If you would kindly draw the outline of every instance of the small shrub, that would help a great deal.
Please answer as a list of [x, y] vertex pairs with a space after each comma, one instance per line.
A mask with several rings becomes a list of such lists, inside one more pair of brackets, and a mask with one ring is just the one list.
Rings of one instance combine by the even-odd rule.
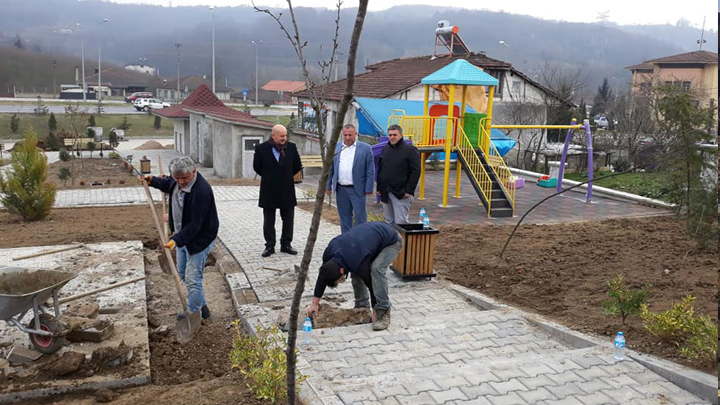
[[632, 290], [628, 287], [622, 274], [620, 274], [613, 279], [607, 282], [607, 296], [610, 298], [601, 304], [604, 312], [609, 315], [621, 314], [621, 324], [625, 325], [626, 318], [630, 315], [640, 315], [642, 306], [646, 301], [649, 294], [650, 285], [646, 285], [641, 288]]
[[105, 183], [107, 184], [111, 184], [112, 183], [111, 179], [107, 179]]
[[155, 130], [157, 130], [161, 129], [161, 117], [156, 115], [154, 119], [154, 121], [153, 126]]
[[131, 125], [128, 121], [128, 119], [126, 115], [124, 115], [123, 118], [122, 122], [119, 124], [117, 128], [124, 130], [129, 130], [131, 126]]
[[10, 119], [10, 128], [12, 133], [17, 133], [19, 129], [20, 119], [17, 115], [18, 114], [13, 114]]
[[57, 151], [59, 148], [59, 142], [57, 138], [53, 132], [50, 132], [47, 139], [47, 143], [49, 148], [53, 151]]
[[383, 222], [386, 220], [385, 219], [384, 215], [374, 214], [376, 213], [371, 212], [367, 212], [367, 221], [370, 222]]
[[55, 114], [51, 112], [48, 121], [48, 130], [52, 133], [53, 133], [57, 131], [57, 121], [54, 115]]
[[[287, 362], [285, 350], [287, 344], [286, 339], [276, 326], [265, 328], [258, 326], [256, 337], [242, 332], [237, 321], [233, 323], [236, 330], [236, 336], [229, 356], [233, 370], [237, 369], [241, 375], [248, 380], [247, 384], [257, 399], [267, 400], [273, 403], [280, 403], [286, 400], [287, 396], [286, 372]], [[305, 380], [307, 376], [302, 376], [297, 379], [299, 383]]]
[[86, 185], [85, 181], [81, 180], [79, 183], [79, 185], [84, 186]]
[[112, 159], [120, 159], [121, 156], [116, 152], [110, 152], [108, 155], [109, 158]]
[[117, 135], [115, 131], [110, 131], [109, 135], [108, 136], [108, 140], [109, 144], [112, 148], [116, 148], [119, 144]]
[[304, 197], [306, 201], [307, 202], [309, 202], [311, 199], [315, 199], [316, 197], [316, 190], [308, 189], [304, 189], [303, 192]]
[[67, 167], [63, 167], [59, 169], [58, 178], [64, 182], [64, 186], [68, 185], [67, 184], [67, 180], [71, 177], [71, 172], [69, 168]]
[[66, 162], [70, 160], [71, 156], [67, 149], [63, 148], [60, 148], [59, 153], [59, 159], [64, 162]]
[[93, 114], [91, 114], [88, 119], [88, 126], [93, 127], [97, 127], [95, 118]]
[[92, 158], [92, 154], [95, 149], [96, 145], [94, 142], [88, 142], [86, 146], [87, 149], [90, 153], [90, 158]]
[[650, 312], [646, 304], [643, 304], [641, 314], [646, 329], [654, 336], [666, 343], [671, 343], [680, 348], [680, 354], [685, 357], [693, 359], [702, 359], [713, 363], [717, 357], [717, 348], [718, 326], [708, 317], [703, 315], [695, 316], [692, 304], [694, 297], [689, 295], [684, 297], [680, 303], [676, 303], [667, 311], [659, 313]]
[[240, 110], [248, 114], [250, 114], [252, 109], [252, 107], [245, 102], [244, 102], [242, 106], [241, 105]]
[[613, 168], [615, 172], [623, 172], [630, 169], [630, 164], [628, 160], [626, 159], [618, 159], [613, 162]]
[[86, 137], [94, 139], [96, 134], [96, 133], [94, 129], [90, 127], [89, 126], [86, 130]]
[[47, 182], [47, 157], [37, 146], [37, 138], [34, 132], [29, 130], [25, 134], [24, 140], [20, 145], [16, 145], [15, 149], [11, 154], [11, 169], [4, 173], [0, 173], [0, 189], [4, 194], [0, 202], [10, 213], [21, 215], [25, 221], [34, 221], [44, 219], [49, 214], [56, 195], [55, 185]]
[[125, 180], [119, 180], [119, 184], [125, 184]]

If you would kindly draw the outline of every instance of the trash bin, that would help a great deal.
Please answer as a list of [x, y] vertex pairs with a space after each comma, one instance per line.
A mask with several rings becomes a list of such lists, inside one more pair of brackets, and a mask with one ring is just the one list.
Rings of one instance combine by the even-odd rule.
[[433, 272], [434, 254], [436, 235], [439, 234], [439, 230], [433, 228], [423, 229], [423, 223], [411, 224], [394, 224], [395, 229], [400, 233], [403, 239], [403, 246], [392, 266], [392, 269], [404, 278], [429, 278], [437, 276]]

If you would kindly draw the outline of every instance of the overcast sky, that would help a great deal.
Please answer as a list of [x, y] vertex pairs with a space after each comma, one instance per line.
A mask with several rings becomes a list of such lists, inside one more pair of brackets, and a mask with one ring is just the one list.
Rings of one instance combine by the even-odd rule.
[[[711, 3], [706, 0], [682, 0], [682, 8], [664, 6], [656, 0], [606, 0], [595, 2], [590, 1], [562, 0], [543, 1], [533, 0], [512, 0], [505, 2], [496, 2], [497, 6], [474, 0], [455, 0], [444, 4], [456, 7], [472, 9], [483, 9], [528, 15], [540, 18], [578, 22], [597, 22], [601, 13], [607, 12], [608, 21], [620, 24], [661, 24], [668, 23], [675, 24], [681, 17], [689, 20], [691, 24], [700, 28], [703, 22], [703, 17], [706, 17], [706, 28], [717, 30], [718, 25]], [[175, 6], [200, 5], [230, 6], [243, 5], [251, 5], [250, 0], [108, 0], [119, 3], [143, 3], [167, 6], [171, 3]], [[380, 1], [374, 0], [369, 2], [369, 9], [373, 11], [382, 10], [397, 5], [419, 4], [436, 5], [445, 3], [434, 0], [390, 0]], [[324, 7], [332, 8], [337, 2], [333, 0], [295, 0], [293, 6]], [[285, 0], [257, 0], [257, 4], [278, 7], [287, 7]], [[345, 0], [342, 7], [356, 7], [358, 0]], [[720, 13], [720, 0], [718, 0], [718, 10]]]

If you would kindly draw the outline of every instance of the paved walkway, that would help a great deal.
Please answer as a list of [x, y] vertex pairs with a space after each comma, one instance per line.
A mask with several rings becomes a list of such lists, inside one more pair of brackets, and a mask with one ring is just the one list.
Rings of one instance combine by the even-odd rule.
[[[485, 298], [475, 292], [437, 280], [405, 282], [393, 273], [389, 275], [393, 322], [387, 331], [372, 332], [370, 324], [315, 330], [311, 344], [300, 346], [299, 370], [310, 378], [301, 387], [301, 397], [310, 404], [610, 404], [699, 404], [708, 403], [629, 358], [619, 362], [613, 358], [610, 342], [583, 342], [578, 345], [540, 327], [534, 317], [510, 308], [486, 309], [473, 303]], [[244, 271], [227, 274], [242, 320], [250, 327], [275, 324], [281, 310], [289, 306], [296, 279], [293, 268], [302, 258], [278, 252], [265, 260], [260, 256], [263, 246], [261, 210], [257, 206], [257, 187], [214, 187], [221, 223], [220, 238]], [[60, 192], [67, 206], [87, 204], [88, 199], [99, 204], [117, 204], [121, 201], [142, 201], [141, 189], [118, 189], [90, 190], [103, 193], [89, 196]], [[337, 226], [323, 222], [320, 228], [302, 304], [303, 308], [309, 303], [324, 247], [340, 231]], [[311, 218], [309, 213], [296, 208], [294, 246], [301, 251], [305, 244]], [[326, 293], [326, 298], [348, 309], [353, 303], [350, 282]], [[258, 302], [246, 304], [235, 295], [240, 291], [254, 291]], [[276, 232], [279, 236], [281, 223], [278, 219]]]

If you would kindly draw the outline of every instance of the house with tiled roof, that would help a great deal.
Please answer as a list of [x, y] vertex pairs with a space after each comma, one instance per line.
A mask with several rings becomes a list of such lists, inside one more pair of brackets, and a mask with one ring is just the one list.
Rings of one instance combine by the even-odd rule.
[[274, 104], [293, 104], [297, 103], [297, 98], [292, 94], [303, 90], [305, 87], [305, 81], [276, 80], [271, 80], [260, 88], [260, 89], [273, 95], [272, 100]]
[[[252, 162], [255, 146], [268, 139], [274, 124], [260, 119], [250, 114], [226, 106], [211, 90], [207, 85], [200, 84], [182, 103], [161, 109], [152, 110], [153, 114], [173, 121], [175, 150], [190, 157], [204, 167], [213, 167], [215, 175], [225, 178], [254, 177]], [[299, 150], [309, 154], [319, 154], [319, 144], [317, 139], [308, 139], [307, 134], [293, 133], [293, 140], [298, 146]]]
[[[205, 85], [212, 89], [212, 80], [204, 76], [191, 75], [180, 78], [180, 91], [178, 94], [178, 79], [168, 81], [156, 89], [156, 96], [162, 100], [171, 101], [179, 101], [185, 99], [201, 85]], [[215, 94], [219, 100], [229, 101], [231, 98], [232, 89], [216, 81]]]
[[[114, 67], [110, 67], [102, 70], [102, 87], [110, 89], [111, 95], [116, 96], [125, 96], [137, 92], [145, 91], [161, 84], [161, 79], [157, 76], [136, 72]], [[87, 76], [85, 80], [89, 89], [96, 90], [98, 82], [98, 73], [94, 73], [93, 75]]]
[[694, 90], [700, 95], [705, 105], [709, 105], [712, 101], [717, 107], [718, 71], [718, 53], [706, 51], [695, 51], [648, 60], [636, 65], [624, 67], [632, 73], [632, 85], [633, 91], [642, 91], [649, 86], [674, 84], [686, 90]]
[[[469, 53], [436, 56], [430, 55], [399, 58], [381, 62], [366, 66], [367, 72], [355, 76], [353, 96], [359, 97], [424, 101], [424, 87], [420, 82], [422, 78], [459, 59], [463, 59], [499, 80], [494, 97], [494, 122], [502, 123], [503, 105], [512, 102], [520, 102], [540, 104], [548, 97], [555, 97], [551, 90], [541, 85], [513, 67], [510, 63], [488, 57], [483, 52], [467, 52]], [[327, 122], [333, 122], [333, 116], [345, 91], [346, 78], [329, 84], [325, 89], [326, 106], [328, 111]], [[357, 125], [357, 110], [351, 106], [346, 117], [346, 123]], [[443, 101], [443, 89], [431, 89], [430, 101]], [[295, 93], [299, 100], [309, 103], [309, 91], [303, 90]], [[327, 135], [333, 129], [328, 127]], [[311, 124], [312, 119], [306, 121]]]

